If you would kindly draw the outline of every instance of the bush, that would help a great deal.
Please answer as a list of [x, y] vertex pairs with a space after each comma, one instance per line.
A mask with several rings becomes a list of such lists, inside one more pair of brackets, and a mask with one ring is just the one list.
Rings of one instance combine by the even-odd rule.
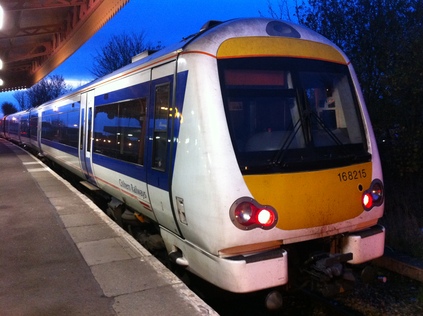
[[385, 214], [380, 223], [386, 227], [386, 245], [397, 251], [407, 254], [411, 256], [423, 259], [423, 232], [421, 227], [423, 227], [423, 174], [419, 173], [410, 174], [402, 177], [394, 177], [390, 173], [384, 172], [390, 176], [385, 176]]

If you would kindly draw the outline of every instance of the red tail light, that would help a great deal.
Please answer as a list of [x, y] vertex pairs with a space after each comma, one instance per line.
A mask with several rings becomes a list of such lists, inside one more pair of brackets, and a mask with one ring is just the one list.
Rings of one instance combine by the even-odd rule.
[[270, 206], [263, 206], [258, 203], [252, 198], [243, 197], [234, 202], [230, 209], [230, 217], [235, 226], [239, 228], [244, 230], [248, 230], [259, 227], [266, 230], [273, 228], [276, 224], [278, 219], [277, 212]]
[[375, 206], [379, 206], [383, 203], [384, 197], [384, 190], [382, 182], [378, 179], [376, 179], [371, 182], [370, 188], [363, 192], [362, 199], [363, 208], [367, 211], [371, 209]]

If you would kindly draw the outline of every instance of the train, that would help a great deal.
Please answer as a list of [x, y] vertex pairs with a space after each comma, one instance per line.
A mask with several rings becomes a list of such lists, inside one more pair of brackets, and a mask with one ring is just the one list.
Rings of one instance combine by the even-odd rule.
[[264, 18], [241, 18], [223, 22], [210, 20], [195, 34], [156, 52], [146, 52], [134, 57], [132, 63], [102, 78], [97, 79], [65, 95], [34, 108], [5, 116], [0, 122], [2, 136], [30, 148], [75, 175], [89, 188], [101, 191], [109, 197], [109, 208], [118, 221], [127, 218], [156, 226], [172, 262], [223, 290], [235, 293], [247, 293], [265, 290], [288, 289], [304, 279], [322, 292], [339, 293], [350, 278], [350, 267], [359, 266], [383, 255], [386, 229], [379, 223], [384, 211], [384, 190], [382, 170], [374, 133], [354, 69], [348, 57], [332, 42], [312, 30], [287, 21]]

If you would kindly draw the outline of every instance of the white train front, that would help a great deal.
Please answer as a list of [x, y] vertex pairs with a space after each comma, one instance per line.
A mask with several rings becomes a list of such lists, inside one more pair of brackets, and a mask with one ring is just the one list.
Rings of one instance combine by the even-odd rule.
[[[176, 263], [225, 290], [243, 293], [285, 285], [299, 266], [314, 278], [331, 281], [344, 273], [338, 264], [359, 264], [381, 256], [384, 248], [384, 228], [376, 223], [383, 213], [383, 187], [381, 166], [372, 129], [355, 73], [347, 57], [327, 39], [305, 28], [285, 22], [267, 19], [239, 19], [221, 23], [210, 23], [198, 34], [175, 45], [140, 59], [63, 97], [28, 111], [7, 116], [2, 122], [5, 136], [37, 149], [41, 154], [58, 163], [113, 197], [111, 204], [133, 212], [141, 221], [157, 222], [167, 250]], [[321, 256], [310, 256], [320, 250]]]

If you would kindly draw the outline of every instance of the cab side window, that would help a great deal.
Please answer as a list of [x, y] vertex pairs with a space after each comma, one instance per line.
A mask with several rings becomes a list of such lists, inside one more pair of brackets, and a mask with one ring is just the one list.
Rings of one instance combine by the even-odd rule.
[[154, 103], [155, 111], [154, 127], [153, 144], [153, 168], [159, 170], [164, 171], [166, 168], [166, 163], [167, 149], [168, 137], [167, 133], [168, 127], [168, 123], [170, 104], [170, 84], [165, 84], [156, 86], [155, 91], [155, 105]]

